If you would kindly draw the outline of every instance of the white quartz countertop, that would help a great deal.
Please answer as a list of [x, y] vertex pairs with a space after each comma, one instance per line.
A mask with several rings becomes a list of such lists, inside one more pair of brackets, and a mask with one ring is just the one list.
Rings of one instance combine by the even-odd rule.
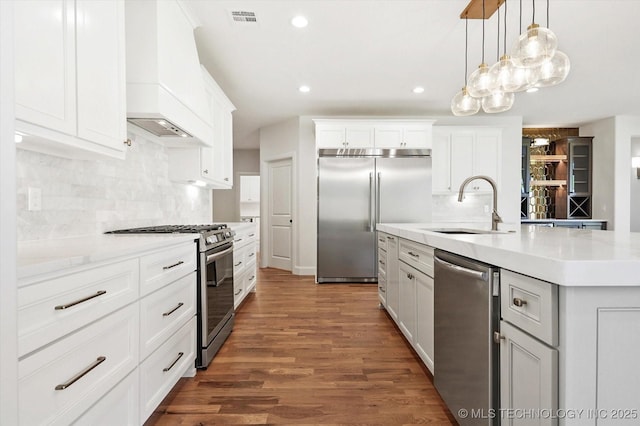
[[226, 224], [229, 229], [235, 230], [245, 228], [252, 228], [252, 229], [256, 227], [256, 223], [254, 222], [227, 222]]
[[199, 238], [199, 234], [124, 234], [120, 235], [101, 235], [56, 239], [27, 241], [18, 243], [17, 275], [18, 279], [25, 279], [36, 275], [53, 272], [64, 269], [136, 254], [145, 251], [168, 247], [172, 245], [195, 240]]
[[481, 228], [478, 224], [428, 223], [426, 224], [379, 224], [376, 229], [393, 235], [471, 258], [563, 286], [640, 286], [640, 233], [561, 228], [550, 228], [527, 225], [518, 226], [513, 233], [495, 234], [471, 234], [457, 235], [436, 233], [428, 230], [442, 228]]

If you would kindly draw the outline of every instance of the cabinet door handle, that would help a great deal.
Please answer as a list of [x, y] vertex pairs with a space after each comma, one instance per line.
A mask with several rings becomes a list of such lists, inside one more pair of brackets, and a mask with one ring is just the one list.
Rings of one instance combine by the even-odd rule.
[[171, 310], [167, 312], [163, 313], [163, 317], [169, 316], [185, 304], [183, 302], [179, 302], [177, 306]]
[[168, 266], [164, 266], [163, 269], [164, 270], [172, 269], [173, 268], [178, 266], [185, 263], [183, 262], [185, 261], [180, 261], [176, 263]]
[[494, 343], [499, 344], [501, 340], [504, 340], [505, 338], [506, 337], [502, 335], [497, 331], [495, 331], [493, 335], [493, 337]]
[[522, 307], [527, 304], [526, 300], [525, 300], [518, 298], [514, 298], [513, 300], [513, 304], [518, 307]]
[[179, 352], [177, 357], [169, 366], [164, 368], [162, 372], [166, 372], [170, 371], [181, 358], [184, 354], [184, 352]]
[[204, 169], [203, 172], [204, 174], [208, 174], [208, 172], [209, 174], [208, 169]]
[[229, 181], [229, 178], [227, 177], [224, 178], [225, 181]]
[[77, 374], [65, 383], [56, 386], [54, 390], [64, 390], [72, 385], [77, 381], [94, 369], [99, 365], [106, 360], [106, 356], [99, 356], [93, 363]]
[[234, 265], [236, 267], [242, 264], [242, 261], [238, 262], [238, 263]]
[[63, 310], [76, 305], [87, 301], [105, 294], [108, 292], [104, 290], [101, 290], [96, 292], [96, 294], [77, 300], [73, 302], [61, 305], [55, 306], [54, 310]]
[[408, 254], [413, 257], [417, 258], [421, 257], [419, 255], [414, 253], [410, 251], [409, 250]]

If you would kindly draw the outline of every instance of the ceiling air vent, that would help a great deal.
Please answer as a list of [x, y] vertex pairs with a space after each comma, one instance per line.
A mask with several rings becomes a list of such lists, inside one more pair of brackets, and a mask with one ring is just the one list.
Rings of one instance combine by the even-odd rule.
[[254, 12], [244, 11], [230, 11], [231, 19], [236, 23], [252, 24], [256, 24], [257, 20], [256, 16]]

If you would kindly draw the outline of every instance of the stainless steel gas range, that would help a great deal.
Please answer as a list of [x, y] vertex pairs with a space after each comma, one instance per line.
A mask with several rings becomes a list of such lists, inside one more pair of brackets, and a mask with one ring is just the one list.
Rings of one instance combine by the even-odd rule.
[[207, 367], [233, 329], [234, 319], [233, 260], [233, 240], [234, 232], [230, 230], [223, 224], [209, 224], [207, 225], [177, 225], [157, 226], [119, 230], [107, 232], [117, 234], [161, 233], [196, 233], [201, 234], [198, 240], [198, 261], [197, 280], [198, 284], [197, 297], [197, 349], [196, 368], [207, 368]]

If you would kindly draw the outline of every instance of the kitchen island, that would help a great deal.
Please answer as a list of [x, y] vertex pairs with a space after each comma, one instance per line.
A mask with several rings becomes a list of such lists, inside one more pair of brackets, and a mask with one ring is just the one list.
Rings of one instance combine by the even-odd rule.
[[[503, 424], [519, 424], [524, 420], [533, 420], [533, 424], [587, 425], [618, 424], [638, 424], [640, 416], [640, 399], [636, 390], [640, 387], [640, 369], [637, 365], [640, 351], [640, 234], [574, 229], [544, 228], [524, 225], [512, 232], [477, 234], [448, 234], [433, 232], [439, 229], [461, 227], [453, 224], [380, 224], [377, 229], [381, 232], [412, 244], [417, 243], [426, 250], [440, 249], [501, 268], [500, 281], [500, 373], [500, 416]], [[434, 359], [434, 377], [438, 375], [438, 363]]]

